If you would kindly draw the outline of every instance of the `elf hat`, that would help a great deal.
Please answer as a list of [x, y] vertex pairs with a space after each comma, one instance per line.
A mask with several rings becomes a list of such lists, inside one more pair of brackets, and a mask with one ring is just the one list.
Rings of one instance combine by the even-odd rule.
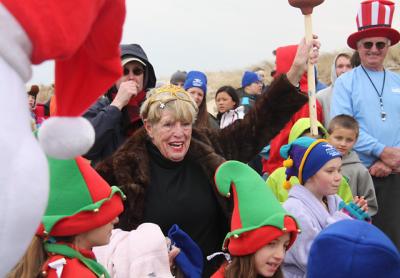
[[357, 49], [357, 42], [364, 38], [373, 37], [384, 37], [388, 38], [391, 42], [391, 46], [395, 45], [400, 39], [400, 33], [396, 30], [391, 27], [393, 16], [394, 11], [395, 7], [393, 2], [384, 0], [369, 0], [362, 2], [356, 18], [357, 25], [358, 31], [352, 34], [348, 37], [347, 42], [348, 46], [354, 49]]
[[226, 236], [223, 245], [223, 249], [228, 249], [231, 255], [240, 256], [251, 254], [285, 233], [290, 233], [290, 239], [289, 248], [295, 240], [298, 232], [300, 232], [298, 224], [294, 218], [284, 210], [274, 195], [270, 188], [266, 186], [264, 180], [252, 168], [245, 164], [237, 161], [227, 161], [218, 168], [215, 175], [215, 183], [219, 192], [226, 197], [230, 197], [230, 190], [232, 187], [234, 206], [231, 223], [231, 231]]
[[38, 236], [70, 236], [79, 234], [102, 226], [111, 222], [123, 211], [123, 206], [122, 199], [125, 198], [124, 194], [115, 186], [110, 187], [106, 181], [91, 167], [88, 161], [81, 157], [71, 160], [59, 160], [48, 157], [50, 174], [50, 190], [47, 208], [37, 232]]
[[289, 181], [291, 176], [297, 176], [299, 180], [300, 184], [304, 185], [306, 181], [322, 168], [328, 161], [338, 157], [342, 157], [340, 152], [338, 151], [324, 139], [316, 139], [308, 137], [300, 137], [289, 144], [282, 146], [280, 150], [280, 155], [287, 160], [283, 161], [283, 166], [286, 167], [286, 180], [284, 185], [285, 189], [290, 189], [291, 185]]

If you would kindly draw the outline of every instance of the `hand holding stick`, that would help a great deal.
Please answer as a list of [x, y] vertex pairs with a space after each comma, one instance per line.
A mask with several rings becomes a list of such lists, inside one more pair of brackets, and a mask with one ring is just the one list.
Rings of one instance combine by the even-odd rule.
[[[311, 133], [314, 137], [318, 135], [317, 120], [316, 99], [315, 92], [316, 94], [315, 82], [315, 78], [314, 65], [308, 61], [307, 77], [308, 75], [308, 85], [309, 103], [310, 115]], [[306, 42], [308, 43], [313, 40], [312, 27], [312, 22], [311, 15], [314, 7], [322, 3], [325, 0], [289, 0], [289, 4], [295, 7], [300, 8], [305, 20], [305, 32]]]

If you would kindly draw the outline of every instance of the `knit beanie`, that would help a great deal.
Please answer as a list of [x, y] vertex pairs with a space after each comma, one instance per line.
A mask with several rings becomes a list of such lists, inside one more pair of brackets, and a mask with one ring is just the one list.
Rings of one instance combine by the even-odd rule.
[[288, 190], [291, 186], [289, 181], [291, 176], [297, 176], [299, 180], [300, 184], [304, 185], [306, 181], [316, 173], [329, 161], [342, 155], [331, 145], [324, 139], [316, 139], [308, 137], [300, 137], [289, 144], [282, 146], [280, 150], [280, 154], [285, 160], [282, 165], [286, 168], [286, 181], [284, 187]]
[[50, 175], [50, 190], [47, 208], [37, 232], [38, 236], [73, 236], [102, 226], [109, 223], [119, 215], [123, 210], [123, 206], [122, 199], [125, 198], [124, 194], [115, 186], [110, 187], [106, 181], [91, 167], [89, 161], [80, 157], [70, 160], [61, 160], [48, 158]]
[[246, 164], [238, 161], [227, 161], [218, 168], [215, 175], [215, 183], [220, 194], [229, 198], [232, 191], [234, 206], [231, 222], [231, 231], [226, 236], [223, 245], [223, 249], [228, 249], [231, 255], [238, 256], [242, 256], [252, 254], [270, 242], [286, 233], [290, 233], [290, 239], [289, 248], [293, 243], [300, 231], [298, 224], [294, 218], [282, 207], [269, 187], [265, 186], [265, 182], [259, 175], [259, 174]]
[[178, 85], [180, 83], [184, 84], [186, 79], [187, 74], [186, 71], [180, 71], [178, 70], [171, 76], [170, 83], [174, 85]]
[[364, 221], [356, 220], [345, 220], [334, 223], [325, 229], [315, 238], [311, 247], [307, 267], [307, 278], [317, 278], [321, 277], [328, 278], [353, 277], [375, 277], [396, 278], [400, 277], [400, 256], [399, 252], [395, 246], [385, 234], [375, 226]]
[[258, 75], [254, 72], [249, 71], [245, 71], [245, 72], [242, 78], [242, 88], [244, 88], [252, 84], [252, 83], [261, 82], [261, 79], [259, 75]]
[[205, 96], [207, 92], [207, 79], [206, 75], [202, 72], [198, 71], [191, 71], [187, 74], [186, 79], [184, 85], [184, 89], [187, 90], [193, 87], [197, 87], [203, 90]]

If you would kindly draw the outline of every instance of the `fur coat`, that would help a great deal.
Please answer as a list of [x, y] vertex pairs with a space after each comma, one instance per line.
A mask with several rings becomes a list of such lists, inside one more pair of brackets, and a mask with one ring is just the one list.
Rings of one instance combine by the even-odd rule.
[[[295, 87], [287, 80], [286, 76], [282, 75], [273, 82], [266, 93], [259, 98], [255, 106], [244, 118], [221, 130], [201, 129], [193, 128], [191, 141], [187, 156], [201, 168], [209, 180], [209, 184], [214, 185], [214, 174], [219, 165], [226, 160], [236, 160], [248, 163], [272, 138], [276, 136], [289, 120], [294, 113], [307, 102], [307, 97], [298, 93]], [[146, 189], [150, 183], [150, 166], [149, 156], [146, 145], [146, 140], [150, 140], [144, 128], [141, 128], [126, 141], [112, 156], [97, 165], [96, 169], [110, 184], [119, 186], [127, 196], [124, 213], [120, 216], [119, 227], [125, 230], [132, 230], [142, 223], [144, 211], [144, 204]], [[225, 198], [218, 194], [215, 186], [212, 186], [218, 201], [228, 219], [229, 211]]]

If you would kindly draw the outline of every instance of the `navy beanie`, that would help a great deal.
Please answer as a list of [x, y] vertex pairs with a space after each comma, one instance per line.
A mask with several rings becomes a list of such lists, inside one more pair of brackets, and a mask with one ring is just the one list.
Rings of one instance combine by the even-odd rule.
[[286, 169], [287, 181], [292, 176], [297, 176], [301, 184], [304, 185], [307, 180], [315, 174], [329, 161], [337, 157], [341, 157], [341, 153], [335, 149], [332, 145], [328, 144], [326, 140], [322, 139], [316, 139], [308, 137], [300, 137], [289, 144], [282, 146], [280, 150], [280, 153], [282, 157], [291, 161], [289, 164], [286, 160], [283, 165], [288, 169]]
[[186, 79], [184, 85], [184, 89], [187, 90], [193, 87], [197, 87], [203, 90], [205, 96], [207, 92], [207, 79], [206, 75], [202, 72], [198, 71], [191, 71], [187, 74]]
[[261, 82], [259, 75], [254, 72], [249, 71], [245, 71], [245, 72], [242, 78], [242, 88], [246, 87], [252, 84], [253, 83], [257, 82]]
[[[364, 221], [356, 220], [345, 220], [334, 223], [319, 233], [313, 242], [310, 251], [307, 268], [307, 278], [317, 278], [321, 277], [328, 278], [351, 277], [373, 277], [396, 278], [400, 277], [400, 256], [399, 252], [395, 246], [385, 234], [375, 226]], [[397, 221], [393, 218], [392, 221]]]
[[175, 263], [184, 274], [188, 278], [201, 278], [203, 269], [204, 263], [203, 255], [201, 250], [195, 242], [184, 231], [180, 229], [178, 225], [174, 224], [168, 232], [168, 236], [176, 247], [180, 248], [180, 252], [175, 259]]

